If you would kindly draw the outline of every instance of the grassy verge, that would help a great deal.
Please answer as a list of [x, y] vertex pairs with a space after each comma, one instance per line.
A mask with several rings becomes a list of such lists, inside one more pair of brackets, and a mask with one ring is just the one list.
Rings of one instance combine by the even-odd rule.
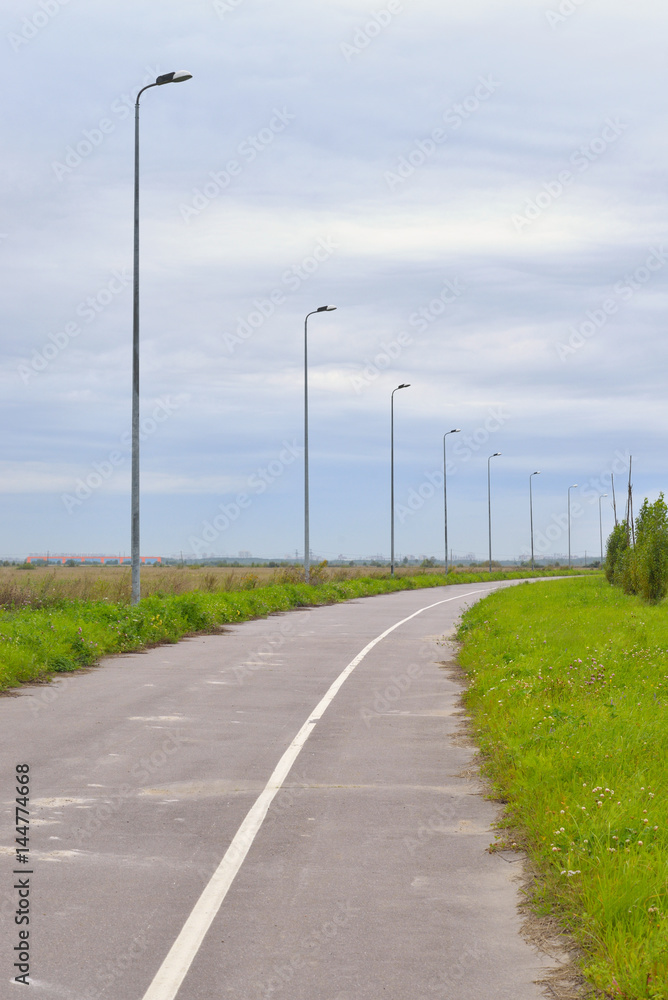
[[494, 593], [465, 613], [458, 637], [464, 642], [459, 659], [471, 682], [465, 698], [495, 793], [507, 803], [503, 825], [512, 831], [510, 839], [526, 850], [540, 876], [534, 903], [538, 914], [553, 914], [573, 934], [585, 952], [583, 972], [588, 982], [609, 996], [632, 1000], [668, 998], [668, 725], [668, 609], [664, 606], [649, 607], [609, 586], [601, 576], [552, 582], [549, 587], [523, 586]]
[[[55, 672], [69, 671], [93, 664], [103, 656], [139, 650], [164, 642], [174, 642], [188, 634], [214, 631], [223, 625], [294, 608], [338, 602], [357, 597], [446, 584], [522, 578], [525, 574], [520, 572], [462, 573], [443, 575], [419, 575], [397, 578], [360, 578], [318, 585], [282, 584], [230, 592], [220, 591], [211, 593], [196, 591], [180, 594], [154, 594], [133, 607], [123, 602], [54, 599], [44, 608], [23, 607], [0, 612], [0, 691], [30, 681], [46, 679]], [[535, 575], [556, 575], [557, 571]]]

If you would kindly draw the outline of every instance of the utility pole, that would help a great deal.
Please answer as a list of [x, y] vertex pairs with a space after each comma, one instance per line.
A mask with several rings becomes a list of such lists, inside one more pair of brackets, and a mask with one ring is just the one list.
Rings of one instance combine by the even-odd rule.
[[615, 526], [616, 527], [618, 526], [618, 522], [616, 506], [615, 490], [614, 481], [614, 473], [611, 473], [611, 480], [613, 503], [613, 507]]

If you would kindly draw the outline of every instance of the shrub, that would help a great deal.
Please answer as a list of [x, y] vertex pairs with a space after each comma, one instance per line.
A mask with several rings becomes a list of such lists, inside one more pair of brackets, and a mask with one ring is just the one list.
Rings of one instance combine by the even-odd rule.
[[328, 576], [327, 570], [328, 560], [324, 560], [319, 563], [310, 567], [309, 579], [311, 584], [319, 585], [327, 582]]
[[303, 568], [298, 565], [286, 565], [276, 574], [275, 581], [279, 584], [296, 584], [304, 581], [304, 575]]
[[634, 551], [635, 571], [637, 590], [648, 603], [656, 603], [664, 598], [668, 590], [668, 509], [662, 492], [653, 505], [646, 498], [636, 521], [636, 547]]
[[619, 554], [615, 569], [614, 582], [627, 594], [637, 594], [639, 590], [637, 572], [637, 567], [636, 550], [628, 546]]
[[624, 520], [614, 528], [607, 540], [605, 562], [605, 572], [606, 578], [610, 584], [615, 584], [621, 587], [621, 578], [620, 573], [625, 552], [628, 550], [628, 529], [627, 524]]
[[638, 594], [648, 603], [658, 603], [668, 594], [668, 509], [662, 492], [658, 499], [651, 505], [646, 497], [636, 520], [636, 542], [633, 548], [629, 545], [628, 525], [625, 521], [615, 527], [608, 539], [606, 554], [605, 573], [609, 582], [620, 587], [626, 594]]

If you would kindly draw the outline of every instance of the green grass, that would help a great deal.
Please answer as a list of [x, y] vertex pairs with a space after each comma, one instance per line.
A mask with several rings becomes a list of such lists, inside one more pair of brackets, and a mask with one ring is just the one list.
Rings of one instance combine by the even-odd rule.
[[[48, 679], [54, 673], [73, 670], [93, 664], [106, 655], [141, 650], [160, 643], [173, 642], [188, 634], [214, 631], [224, 625], [295, 608], [337, 602], [359, 597], [408, 589], [524, 577], [525, 572], [454, 573], [447, 576], [419, 574], [411, 577], [359, 578], [313, 585], [287, 583], [256, 587], [252, 579], [248, 590], [152, 594], [133, 607], [126, 603], [101, 600], [53, 599], [44, 607], [24, 607], [0, 611], [0, 691], [31, 681]], [[558, 571], [547, 571], [535, 575], [555, 575]]]
[[650, 607], [610, 586], [601, 576], [504, 589], [478, 603], [464, 615], [458, 636], [464, 642], [459, 659], [470, 680], [465, 699], [494, 793], [507, 804], [502, 825], [510, 832], [503, 837], [526, 850], [539, 876], [534, 903], [537, 914], [554, 914], [584, 949], [584, 978], [607, 995], [632, 1000], [668, 997], [668, 606]]

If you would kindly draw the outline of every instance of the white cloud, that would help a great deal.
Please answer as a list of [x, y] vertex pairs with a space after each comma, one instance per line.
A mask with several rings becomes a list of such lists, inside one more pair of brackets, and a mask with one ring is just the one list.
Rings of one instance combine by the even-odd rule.
[[[226, 503], [289, 442], [302, 441], [303, 316], [319, 304], [336, 303], [337, 313], [313, 318], [309, 329], [314, 546], [325, 555], [386, 551], [389, 397], [400, 380], [413, 384], [397, 403], [397, 486], [407, 494], [439, 463], [443, 429], [455, 424], [471, 435], [485, 425], [491, 407], [505, 407], [510, 417], [489, 439], [507, 459], [498, 465], [498, 549], [509, 557], [525, 546], [524, 465], [544, 464], [541, 489], [560, 498], [563, 484], [599, 473], [619, 448], [633, 452], [637, 490], [650, 494], [662, 487], [665, 332], [668, 268], [659, 268], [625, 298], [614, 287], [638, 270], [666, 232], [664, 94], [666, 11], [660, 3], [587, 0], [552, 27], [546, 15], [558, 2], [408, 3], [348, 61], [340, 50], [372, 17], [364, 0], [315, 5], [304, 0], [243, 0], [227, 12], [208, 2], [148, 4], [70, 2], [17, 51], [6, 45], [17, 96], [0, 110], [6, 136], [0, 224], [6, 315], [0, 371], [5, 451], [0, 484], [13, 537], [1, 549], [34, 548], [36, 525], [52, 549], [122, 547], [127, 533], [124, 467], [65, 522], [59, 495], [116, 447], [129, 425], [131, 291], [126, 283], [110, 296], [105, 290], [132, 262], [132, 101], [148, 70], [190, 69], [193, 81], [152, 91], [142, 98], [141, 221], [142, 413], [167, 396], [180, 404], [142, 447], [143, 489], [151, 503], [171, 498], [179, 524], [153, 512], [147, 545], [177, 552], [219, 502]], [[300, 545], [301, 471], [297, 461], [234, 526], [235, 547], [280, 555]], [[476, 512], [486, 481], [484, 444], [459, 466], [453, 496], [453, 535], [462, 551], [486, 551], [485, 522]], [[441, 544], [437, 501], [398, 532], [398, 547], [433, 554]], [[5, 31], [16, 33], [39, 6], [9, 0]], [[612, 294], [619, 306], [596, 331], [587, 325]], [[448, 280], [464, 288], [442, 311], [437, 301]], [[70, 149], [72, 166], [59, 180], [53, 167]], [[63, 347], [62, 332], [73, 322], [81, 328]], [[477, 89], [485, 79], [497, 82], [487, 98]], [[577, 350], [559, 357], [576, 330]], [[615, 137], [605, 121], [624, 123]]]

